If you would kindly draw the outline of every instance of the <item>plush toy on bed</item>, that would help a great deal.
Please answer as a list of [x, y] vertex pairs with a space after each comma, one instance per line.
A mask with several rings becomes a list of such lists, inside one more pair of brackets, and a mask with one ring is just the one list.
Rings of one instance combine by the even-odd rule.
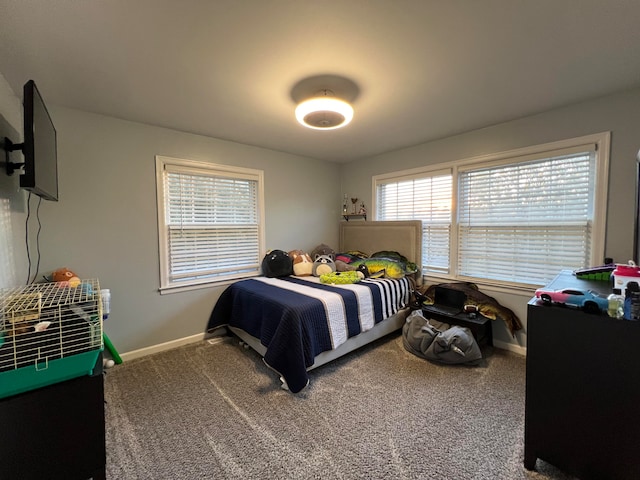
[[318, 277], [324, 274], [328, 274], [336, 271], [336, 266], [333, 260], [330, 256], [326, 255], [317, 255], [312, 268], [312, 274]]
[[365, 277], [361, 272], [355, 271], [336, 272], [338, 271], [326, 274], [320, 275], [320, 279], [321, 283], [328, 284], [352, 284], [358, 282]]
[[415, 263], [411, 262], [403, 255], [396, 251], [385, 250], [373, 253], [370, 258], [384, 259], [393, 261], [399, 263], [402, 267], [406, 275], [407, 274], [412, 274], [417, 272], [417, 266]]
[[293, 264], [293, 274], [296, 276], [308, 276], [312, 275], [313, 266], [313, 262], [310, 256], [305, 252], [301, 250], [293, 250], [287, 253], [292, 260]]
[[321, 244], [317, 246], [316, 246], [312, 252], [311, 253], [311, 258], [315, 260], [318, 256], [323, 255], [328, 256], [333, 260], [335, 260], [335, 252], [332, 248], [325, 244]]
[[380, 258], [370, 258], [359, 260], [349, 265], [356, 268], [364, 266], [367, 268], [370, 277], [399, 278], [403, 278], [405, 273], [402, 265], [394, 261]]
[[346, 263], [340, 260], [335, 261], [337, 271], [359, 271], [364, 274], [365, 278], [393, 278], [398, 279], [404, 277], [405, 273], [402, 265], [394, 261], [380, 258], [368, 258], [366, 259], [359, 259], [350, 263]]
[[293, 272], [293, 266], [292, 261], [287, 252], [278, 249], [268, 251], [262, 261], [262, 270], [264, 275], [271, 278], [276, 277], [283, 277], [291, 275]]

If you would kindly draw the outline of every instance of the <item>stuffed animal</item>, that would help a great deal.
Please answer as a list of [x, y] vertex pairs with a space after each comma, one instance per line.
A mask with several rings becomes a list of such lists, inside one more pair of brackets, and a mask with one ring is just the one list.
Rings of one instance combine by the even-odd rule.
[[325, 244], [319, 244], [311, 253], [311, 258], [316, 259], [317, 259], [318, 256], [323, 255], [329, 256], [332, 260], [335, 260], [335, 252], [332, 248]]
[[390, 260], [396, 262], [400, 264], [404, 270], [406, 274], [417, 273], [417, 266], [414, 262], [409, 262], [407, 258], [398, 252], [394, 251], [380, 251], [372, 254], [370, 258], [376, 258]]
[[65, 267], [55, 270], [52, 274], [52, 278], [53, 282], [65, 282], [71, 287], [77, 287], [81, 282], [80, 278], [72, 271]]
[[354, 271], [336, 272], [325, 274], [320, 275], [320, 279], [321, 283], [330, 284], [351, 284], [359, 282], [365, 276], [360, 272]]
[[330, 256], [326, 255], [317, 255], [312, 268], [312, 274], [318, 277], [324, 274], [332, 273], [336, 271], [336, 266], [333, 260]]
[[354, 262], [349, 265], [356, 267], [356, 269], [364, 265], [368, 269], [369, 276], [374, 277], [383, 276], [386, 278], [404, 278], [404, 270], [400, 264], [391, 260], [379, 258], [369, 258]]
[[263, 259], [261, 265], [263, 274], [267, 277], [271, 278], [278, 277], [283, 277], [291, 275], [293, 272], [293, 268], [292, 261], [287, 252], [275, 249], [277, 250], [269, 250]]
[[335, 260], [336, 270], [338, 272], [342, 272], [355, 271], [356, 267], [338, 258]]
[[312, 275], [313, 266], [313, 262], [308, 254], [301, 250], [293, 250], [287, 253], [292, 260], [293, 264], [293, 274], [296, 276], [308, 276]]

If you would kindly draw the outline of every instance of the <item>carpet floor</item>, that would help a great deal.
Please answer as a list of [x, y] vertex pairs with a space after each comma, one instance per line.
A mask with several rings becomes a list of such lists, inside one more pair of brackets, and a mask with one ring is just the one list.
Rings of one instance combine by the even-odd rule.
[[483, 363], [477, 367], [435, 365], [405, 351], [400, 334], [393, 334], [309, 373], [311, 384], [297, 395], [281, 389], [276, 373], [269, 370], [254, 351], [241, 348], [231, 336], [216, 345], [204, 341], [124, 363], [108, 370], [105, 379], [107, 443], [107, 479], [472, 479], [487, 480], [550, 479], [567, 480], [572, 478], [539, 459], [536, 472], [523, 468], [525, 358], [499, 349], [485, 349]]

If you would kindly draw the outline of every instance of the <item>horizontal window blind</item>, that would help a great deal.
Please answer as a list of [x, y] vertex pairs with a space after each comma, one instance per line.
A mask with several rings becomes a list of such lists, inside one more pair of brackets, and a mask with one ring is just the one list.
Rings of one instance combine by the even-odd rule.
[[449, 269], [449, 262], [451, 219], [452, 174], [450, 173], [426, 174], [412, 178], [382, 180], [376, 183], [376, 214], [377, 220], [421, 220], [423, 224], [422, 266], [423, 272], [432, 272], [447, 273]]
[[164, 232], [166, 243], [166, 286], [182, 286], [241, 277], [259, 273], [261, 248], [259, 196], [259, 177], [225, 170], [218, 171], [210, 168], [194, 168], [169, 164], [163, 169], [164, 203]]
[[516, 163], [471, 169], [458, 173], [458, 275], [463, 276], [533, 284], [544, 284], [561, 269], [575, 269], [588, 266], [591, 254], [593, 209], [593, 195], [595, 180], [595, 150], [585, 151]]

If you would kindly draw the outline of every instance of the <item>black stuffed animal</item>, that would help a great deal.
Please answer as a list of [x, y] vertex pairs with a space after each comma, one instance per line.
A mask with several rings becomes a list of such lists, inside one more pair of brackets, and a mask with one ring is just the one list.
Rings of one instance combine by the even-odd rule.
[[262, 261], [262, 271], [265, 276], [271, 278], [288, 276], [293, 274], [293, 262], [286, 251], [276, 249], [268, 251]]

